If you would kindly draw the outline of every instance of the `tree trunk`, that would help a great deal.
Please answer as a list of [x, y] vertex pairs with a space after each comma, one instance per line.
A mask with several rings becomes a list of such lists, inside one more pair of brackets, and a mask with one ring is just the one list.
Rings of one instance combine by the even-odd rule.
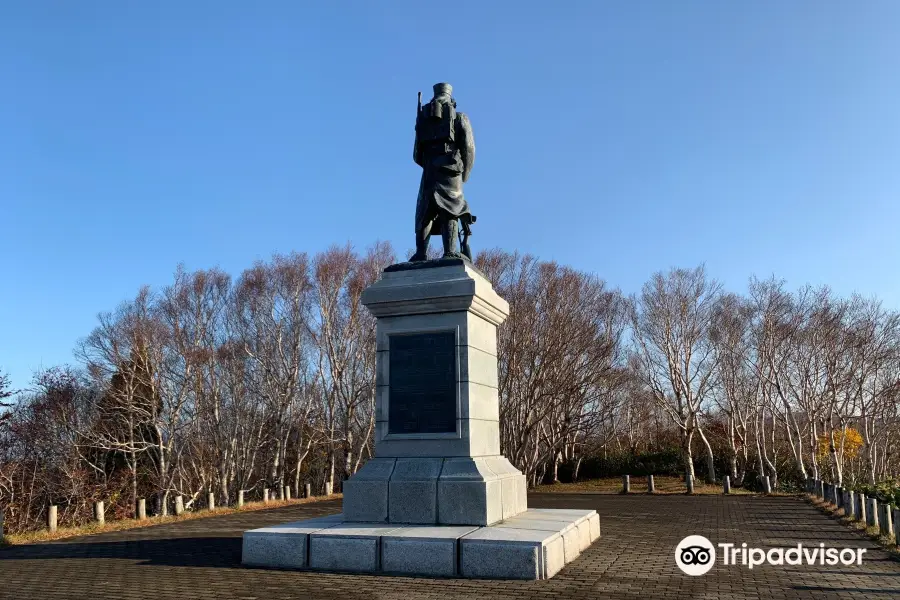
[[157, 502], [159, 514], [164, 517], [168, 515], [168, 508], [167, 504], [168, 496], [168, 490], [161, 490], [157, 492]]
[[330, 484], [332, 492], [335, 492], [334, 480], [336, 468], [336, 457], [335, 446], [333, 443], [330, 454], [329, 469], [326, 477], [326, 481]]
[[692, 428], [686, 431], [683, 431], [682, 438], [683, 448], [682, 446], [684, 464], [686, 477], [690, 477], [692, 481], [695, 480], [695, 476], [691, 445], [694, 432]]
[[812, 470], [812, 479], [820, 479], [821, 475], [818, 463], [817, 454], [818, 446], [817, 431], [814, 419], [808, 415], [808, 417], [812, 422], [809, 430], [810, 432], [810, 458]]
[[728, 437], [730, 453], [729, 460], [729, 467], [731, 479], [735, 484], [738, 480], [737, 463], [737, 450], [735, 436], [735, 431], [734, 418], [729, 415], [728, 422]]
[[132, 447], [129, 453], [130, 457], [129, 462], [129, 468], [131, 472], [132, 502], [131, 504], [135, 511], [135, 518], [137, 515], [137, 510], [138, 488], [137, 475], [136, 454]]
[[280, 435], [276, 441], [276, 446], [270, 472], [270, 483], [277, 487], [281, 486], [281, 481], [279, 476], [280, 472], [280, 465], [281, 447], [282, 445]]
[[710, 484], [714, 484], [716, 480], [715, 475], [715, 467], [713, 450], [701, 427], [698, 427], [697, 430], [707, 450], [707, 467], [706, 482]]
[[558, 475], [559, 471], [559, 465], [562, 459], [562, 456], [560, 452], [556, 452], [554, 456], [552, 469], [553, 483], [559, 483], [559, 479]]

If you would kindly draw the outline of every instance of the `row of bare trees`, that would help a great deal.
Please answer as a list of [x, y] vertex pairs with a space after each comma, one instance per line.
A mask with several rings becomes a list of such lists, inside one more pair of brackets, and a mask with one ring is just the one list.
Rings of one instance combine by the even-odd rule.
[[168, 514], [171, 495], [183, 495], [187, 509], [213, 491], [221, 502], [234, 502], [238, 489], [258, 494], [262, 487], [293, 486], [297, 494], [307, 480], [322, 491], [328, 481], [338, 490], [340, 481], [355, 472], [371, 451], [371, 433], [374, 426], [374, 321], [358, 301], [361, 293], [395, 257], [390, 247], [379, 243], [360, 255], [348, 247], [328, 249], [311, 260], [305, 255], [276, 256], [245, 271], [234, 281], [220, 270], [177, 271], [173, 283], [158, 292], [146, 288], [112, 312], [100, 314], [98, 327], [75, 350], [85, 369], [40, 373], [33, 390], [6, 413], [0, 460], [0, 503], [6, 506], [8, 528], [25, 529], [41, 521], [40, 508], [52, 502], [62, 506], [62, 521], [88, 516], [91, 497], [105, 497], [115, 512], [119, 502], [125, 512], [139, 496], [151, 496], [160, 515]]
[[[630, 305], [635, 352], [632, 372], [639, 375], [643, 384], [680, 434], [685, 469], [693, 476], [695, 435], [700, 438], [699, 451], [705, 456], [707, 478], [714, 479], [716, 456], [713, 441], [727, 460], [727, 473], [740, 485], [749, 471], [776, 480], [787, 473], [797, 482], [809, 477], [868, 484], [897, 475], [900, 375], [900, 313], [885, 309], [879, 301], [858, 296], [839, 298], [828, 288], [805, 287], [790, 293], [782, 281], [751, 279], [747, 296], [724, 292], [702, 267], [693, 270], [677, 269], [655, 275]], [[710, 440], [710, 431], [717, 432], [719, 440]]]
[[[479, 254], [477, 265], [511, 306], [510, 318], [498, 331], [501, 449], [533, 484], [578, 476], [582, 466], [614, 455], [628, 460], [655, 452], [675, 453], [674, 471], [693, 477], [696, 464], [710, 481], [727, 471], [736, 485], [761, 475], [798, 481], [807, 476], [874, 482], [897, 474], [898, 395], [900, 376], [900, 317], [873, 300], [836, 298], [827, 288], [788, 292], [782, 282], [751, 280], [747, 295], [728, 293], [700, 267], [656, 274], [630, 299], [593, 275], [517, 253], [493, 249]], [[372, 455], [375, 381], [374, 320], [359, 302], [361, 294], [397, 256], [387, 244], [377, 244], [362, 253], [336, 246], [315, 256], [292, 254], [254, 265], [235, 279], [217, 269], [189, 272], [179, 268], [171, 285], [157, 291], [145, 288], [114, 311], [99, 315], [97, 327], [75, 350], [84, 368], [54, 368], [38, 374], [31, 389], [6, 404], [0, 417], [0, 498], [9, 531], [38, 527], [48, 504], [59, 504], [63, 523], [88, 520], [93, 499], [104, 499], [114, 516], [128, 516], [137, 497], [152, 497], [156, 513], [167, 514], [173, 494], [184, 496], [188, 509], [214, 491], [220, 504], [234, 502], [239, 489], [253, 495], [265, 487], [292, 486], [297, 494], [307, 481], [321, 492], [327, 483], [335, 490]], [[2, 380], [0, 402], [9, 391]]]

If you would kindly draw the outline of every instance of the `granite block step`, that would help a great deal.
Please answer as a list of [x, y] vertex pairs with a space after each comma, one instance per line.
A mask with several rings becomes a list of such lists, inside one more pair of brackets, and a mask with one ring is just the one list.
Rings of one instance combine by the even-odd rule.
[[342, 514], [289, 523], [244, 532], [242, 562], [245, 566], [443, 577], [521, 579], [549, 579], [581, 554], [600, 534], [598, 514], [592, 510], [532, 509], [489, 527], [467, 526], [432, 526], [345, 521]]

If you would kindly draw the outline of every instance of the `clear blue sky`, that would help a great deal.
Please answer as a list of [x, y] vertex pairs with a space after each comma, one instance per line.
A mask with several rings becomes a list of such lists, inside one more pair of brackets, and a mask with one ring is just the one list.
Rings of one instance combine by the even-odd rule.
[[381, 238], [403, 252], [413, 246], [413, 213], [420, 169], [410, 160], [416, 92], [448, 80], [474, 127], [479, 156], [465, 194], [479, 219], [472, 245], [517, 249], [596, 273], [625, 292], [635, 292], [654, 271], [702, 263], [731, 290], [744, 291], [750, 274], [783, 276], [791, 287], [828, 283], [841, 295], [859, 291], [900, 309], [900, 207], [900, 2], [803, 2], [422, 2], [157, 2], [9, 0], [0, 6], [0, 363], [18, 388], [28, 385], [33, 369], [73, 361], [72, 347], [95, 326], [97, 314], [134, 295], [142, 284], [166, 285], [181, 260], [190, 268], [220, 267], [233, 274], [276, 252], [320, 250], [350, 240], [360, 249]]

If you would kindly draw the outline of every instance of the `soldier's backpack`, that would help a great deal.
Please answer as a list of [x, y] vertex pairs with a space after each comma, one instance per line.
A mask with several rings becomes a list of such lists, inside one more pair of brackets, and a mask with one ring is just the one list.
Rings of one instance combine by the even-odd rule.
[[418, 141], [422, 143], [453, 143], [455, 139], [455, 130], [454, 123], [456, 116], [456, 111], [452, 104], [444, 104], [433, 100], [422, 107], [417, 119], [416, 132]]

